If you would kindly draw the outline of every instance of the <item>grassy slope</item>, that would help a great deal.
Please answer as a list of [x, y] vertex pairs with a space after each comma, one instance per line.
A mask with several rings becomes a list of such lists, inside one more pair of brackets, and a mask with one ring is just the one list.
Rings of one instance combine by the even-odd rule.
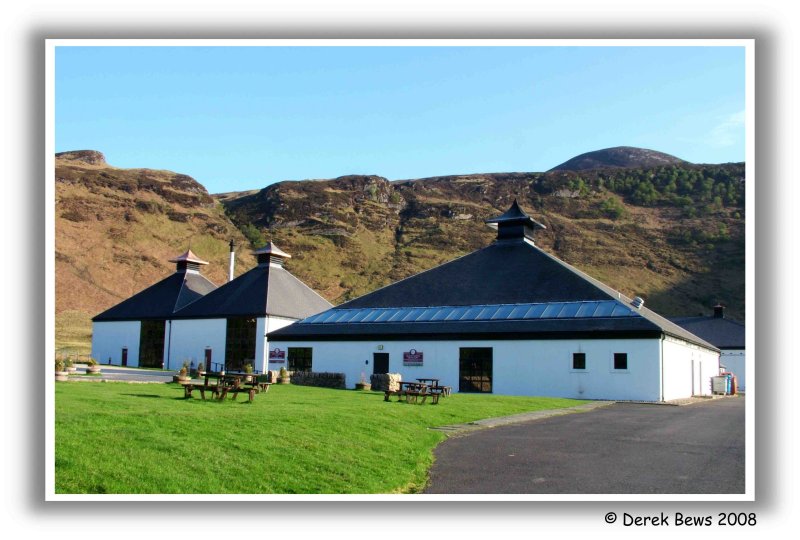
[[257, 395], [253, 402], [185, 400], [178, 385], [70, 382], [56, 384], [56, 493], [265, 493], [406, 493], [419, 491], [425, 484], [434, 446], [446, 437], [427, 428], [535, 410], [551, 409], [578, 405], [578, 400], [459, 394], [441, 400], [438, 406], [384, 402], [382, 393], [333, 390], [275, 384], [267, 394]]
[[211, 263], [203, 272], [212, 281], [218, 284], [226, 281], [230, 239], [234, 238], [240, 246], [236, 268], [240, 274], [254, 264], [243, 247], [247, 243], [242, 234], [230, 223], [219, 204], [209, 196], [201, 185], [188, 177], [170, 172], [141, 169], [119, 169], [106, 165], [56, 159], [56, 348], [62, 351], [89, 352], [91, 336], [91, 317], [164, 278], [174, 271], [174, 264], [168, 260], [190, 248], [199, 256]]

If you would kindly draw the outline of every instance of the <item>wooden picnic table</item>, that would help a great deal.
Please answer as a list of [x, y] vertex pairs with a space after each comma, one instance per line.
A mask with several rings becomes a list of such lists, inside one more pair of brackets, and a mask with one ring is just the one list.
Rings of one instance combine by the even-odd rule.
[[191, 397], [194, 390], [200, 391], [202, 399], [206, 400], [204, 392], [211, 391], [212, 397], [222, 400], [230, 393], [235, 401], [239, 393], [246, 393], [252, 403], [255, 393], [265, 392], [269, 390], [270, 383], [258, 381], [258, 375], [250, 373], [236, 372], [201, 372], [202, 379], [188, 381], [183, 383], [186, 397]]
[[431, 397], [432, 403], [437, 405], [439, 396], [442, 393], [437, 391], [427, 384], [421, 382], [399, 381], [399, 389], [396, 391], [386, 390], [384, 400], [388, 402], [391, 395], [398, 395], [398, 401], [402, 401], [405, 396], [406, 403], [417, 403], [419, 397], [422, 397], [422, 403], [424, 403], [428, 397]]

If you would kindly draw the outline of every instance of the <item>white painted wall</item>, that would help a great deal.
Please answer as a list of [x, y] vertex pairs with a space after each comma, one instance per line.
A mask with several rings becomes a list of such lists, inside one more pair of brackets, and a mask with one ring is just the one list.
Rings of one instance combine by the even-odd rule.
[[[270, 332], [287, 326], [297, 321], [297, 319], [293, 319], [273, 316], [267, 316], [264, 320], [263, 326], [259, 326], [257, 331], [256, 354], [256, 364], [253, 368], [264, 373], [268, 370], [280, 370], [280, 367], [285, 367], [287, 363], [269, 363], [268, 353], [271, 347], [267, 339], [266, 334]], [[260, 325], [263, 319], [259, 319]]]
[[[639, 339], [634, 340], [588, 340], [412, 341], [366, 342], [283, 342], [274, 339], [269, 346], [286, 350], [290, 347], [313, 347], [313, 372], [345, 372], [347, 388], [351, 388], [360, 380], [362, 371], [367, 379], [372, 372], [373, 353], [379, 352], [390, 353], [389, 371], [402, 374], [404, 381], [419, 378], [439, 378], [441, 383], [458, 391], [459, 347], [493, 347], [493, 393], [508, 395], [532, 395], [594, 399], [640, 400], [655, 401], [660, 400], [660, 339]], [[424, 366], [403, 366], [403, 353], [411, 349], [424, 353]], [[613, 370], [613, 355], [616, 351], [628, 353], [628, 369], [624, 371]], [[572, 352], [585, 352], [587, 369], [583, 371], [572, 370]], [[280, 363], [270, 369], [279, 369]]]
[[680, 399], [694, 395], [711, 395], [711, 377], [719, 374], [719, 354], [674, 338], [665, 337], [663, 341], [663, 386], [664, 400]]
[[[164, 354], [169, 356], [169, 368], [174, 369], [179, 369], [184, 361], [193, 362], [195, 367], [205, 359], [205, 349], [209, 346], [212, 350], [212, 362], [221, 364], [225, 363], [225, 349], [227, 320], [223, 319], [191, 319], [173, 320], [168, 353]], [[165, 367], [167, 367], [167, 362], [165, 358]], [[167, 347], [167, 342], [165, 342], [165, 350]]]
[[138, 366], [139, 355], [140, 333], [141, 326], [140, 321], [117, 321], [113, 322], [92, 322], [92, 356], [101, 364], [109, 364], [109, 358], [112, 365], [121, 365], [123, 347], [128, 348], [127, 366], [132, 367]]
[[732, 372], [736, 377], [739, 392], [745, 392], [745, 358], [746, 354], [744, 349], [739, 349], [737, 350], [722, 350], [720, 360], [720, 364], [726, 366], [728, 371]]

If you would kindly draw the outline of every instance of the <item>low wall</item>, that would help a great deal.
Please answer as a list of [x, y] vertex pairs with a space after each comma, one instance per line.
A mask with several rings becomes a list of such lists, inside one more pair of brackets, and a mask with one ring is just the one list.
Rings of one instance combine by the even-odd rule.
[[311, 372], [293, 372], [291, 375], [291, 384], [297, 385], [341, 389], [346, 389], [345, 373]]
[[399, 390], [399, 383], [402, 379], [402, 375], [398, 373], [388, 373], [386, 374], [374, 374], [370, 376], [371, 389], [377, 391], [395, 391]]

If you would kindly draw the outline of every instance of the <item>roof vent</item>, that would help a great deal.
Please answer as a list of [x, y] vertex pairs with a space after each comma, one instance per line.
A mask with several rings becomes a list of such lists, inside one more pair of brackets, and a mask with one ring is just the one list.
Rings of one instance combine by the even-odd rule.
[[174, 258], [169, 260], [169, 262], [176, 262], [176, 272], [182, 273], [183, 272], [191, 272], [200, 273], [200, 265], [208, 265], [209, 263], [200, 259], [191, 250], [187, 250], [186, 252]]
[[631, 303], [636, 309], [640, 309], [644, 304], [644, 300], [640, 297], [637, 296], [633, 298]]
[[257, 259], [258, 266], [269, 265], [282, 267], [285, 259], [291, 258], [291, 256], [281, 250], [272, 242], [268, 242], [265, 246], [253, 252]]
[[485, 220], [486, 223], [497, 228], [498, 233], [497, 240], [520, 240], [527, 239], [534, 242], [534, 229], [546, 229], [544, 225], [534, 220], [523, 211], [515, 198], [510, 208], [503, 214], [497, 217]]
[[720, 304], [718, 304], [714, 306], [714, 318], [724, 318], [724, 311], [725, 307]]

